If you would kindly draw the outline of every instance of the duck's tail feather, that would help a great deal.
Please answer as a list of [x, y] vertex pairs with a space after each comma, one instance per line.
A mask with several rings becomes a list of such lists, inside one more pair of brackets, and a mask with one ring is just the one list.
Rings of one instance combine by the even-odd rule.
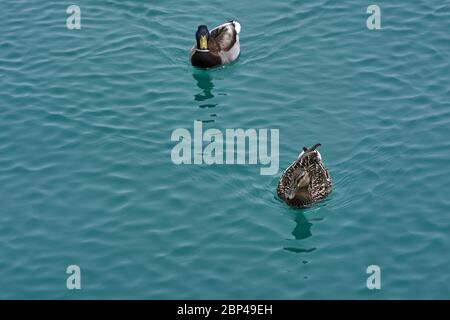
[[316, 144], [315, 144], [308, 150], [310, 151], [314, 151], [319, 147], [322, 145], [319, 143]]

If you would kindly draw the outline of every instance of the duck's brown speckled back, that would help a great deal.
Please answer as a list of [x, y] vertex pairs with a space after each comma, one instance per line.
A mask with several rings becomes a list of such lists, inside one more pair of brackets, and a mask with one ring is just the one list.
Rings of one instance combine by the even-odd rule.
[[[322, 161], [320, 154], [316, 149], [318, 145], [313, 146], [310, 150], [306, 149], [302, 155], [287, 168], [280, 179], [277, 188], [277, 193], [280, 198], [285, 201], [288, 205], [296, 207], [306, 207], [311, 205], [318, 201], [322, 200], [330, 194], [332, 189], [332, 182], [329, 174]], [[287, 199], [286, 194], [289, 187], [295, 178], [296, 173], [300, 169], [305, 170], [309, 175], [310, 181], [308, 187], [299, 191], [293, 199]]]

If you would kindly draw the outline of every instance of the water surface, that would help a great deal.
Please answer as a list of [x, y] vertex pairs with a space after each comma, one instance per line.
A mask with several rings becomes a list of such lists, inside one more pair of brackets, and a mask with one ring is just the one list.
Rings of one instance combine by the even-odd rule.
[[[66, 29], [67, 4], [56, 1], [34, 2], [6, 0], [0, 3], [0, 129], [0, 298], [64, 299], [121, 298], [163, 299], [236, 298], [314, 299], [319, 298], [449, 298], [450, 200], [449, 195], [450, 125], [449, 57], [450, 3], [446, 1], [378, 1], [382, 14], [382, 30], [371, 31], [366, 28], [367, 4], [357, 1], [242, 1], [231, 3], [220, 1], [75, 1], [82, 9], [82, 30]], [[194, 120], [202, 120], [204, 128], [276, 128], [280, 130], [280, 171], [290, 164], [303, 146], [322, 142], [321, 153], [334, 181], [334, 192], [325, 202], [306, 210], [292, 210], [274, 197], [278, 176], [260, 176], [258, 166], [174, 165], [170, 159], [172, 131], [178, 128], [192, 129]], [[240, 60], [230, 66], [207, 71], [196, 70], [189, 65], [188, 54], [198, 24], [217, 25], [232, 17], [242, 23]], [[82, 268], [82, 291], [67, 291], [65, 269], [72, 263]], [[373, 263], [382, 269], [382, 290], [372, 292], [366, 288], [366, 268]]]

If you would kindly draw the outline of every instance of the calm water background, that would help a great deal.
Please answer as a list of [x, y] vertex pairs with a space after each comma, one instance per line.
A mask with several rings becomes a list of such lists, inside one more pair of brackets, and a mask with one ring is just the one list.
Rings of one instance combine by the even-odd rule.
[[[82, 9], [82, 30], [66, 29], [67, 4], [59, 1], [2, 1], [0, 8], [0, 298], [288, 298], [450, 298], [450, 166], [450, 39], [450, 1], [376, 1], [382, 10], [382, 31], [369, 31], [366, 27], [366, 8], [373, 2], [349, 1], [241, 1], [230, 4], [222, 1], [74, 1]], [[171, 132], [178, 127], [192, 130], [194, 120], [204, 120], [204, 128], [280, 128], [280, 172], [293, 161], [302, 146], [322, 142], [321, 152], [334, 182], [334, 192], [326, 201], [308, 210], [291, 210], [275, 198], [276, 176], [260, 176], [258, 166], [174, 166], [171, 161]], [[207, 71], [193, 70], [187, 58], [198, 23], [214, 26], [234, 17], [242, 23], [240, 60], [228, 67]], [[82, 291], [66, 290], [66, 266], [77, 263], [82, 269]], [[374, 263], [382, 268], [382, 291], [366, 290], [366, 267]]]

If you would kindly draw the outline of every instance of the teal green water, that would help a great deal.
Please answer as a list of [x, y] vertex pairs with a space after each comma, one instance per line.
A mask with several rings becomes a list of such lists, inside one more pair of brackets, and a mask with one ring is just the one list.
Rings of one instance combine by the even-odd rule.
[[[295, 299], [338, 298], [450, 298], [450, 166], [450, 38], [450, 3], [446, 1], [377, 1], [382, 13], [382, 30], [371, 31], [366, 28], [366, 9], [372, 2], [346, 1], [242, 1], [230, 3], [219, 1], [95, 1], [76, 0], [81, 9], [81, 30], [66, 29], [67, 4], [59, 1], [2, 1], [0, 5], [0, 244], [0, 298], [88, 299], [140, 298], [144, 299], [253, 298]], [[171, 160], [171, 132], [177, 128], [192, 129], [194, 120], [204, 120], [204, 128], [271, 128], [280, 129], [280, 172], [273, 176], [261, 176], [257, 165], [174, 165]], [[322, 142], [321, 153], [334, 181], [334, 191], [326, 201], [306, 210], [291, 209], [276, 199], [275, 187], [282, 170], [294, 160], [302, 146]], [[198, 24], [218, 25], [231, 17], [241, 21], [241, 59], [229, 66], [209, 71], [193, 70], [187, 56]], [[82, 271], [82, 290], [66, 290], [67, 265], [78, 264]], [[372, 264], [380, 265], [382, 290], [366, 289], [366, 267]]]

